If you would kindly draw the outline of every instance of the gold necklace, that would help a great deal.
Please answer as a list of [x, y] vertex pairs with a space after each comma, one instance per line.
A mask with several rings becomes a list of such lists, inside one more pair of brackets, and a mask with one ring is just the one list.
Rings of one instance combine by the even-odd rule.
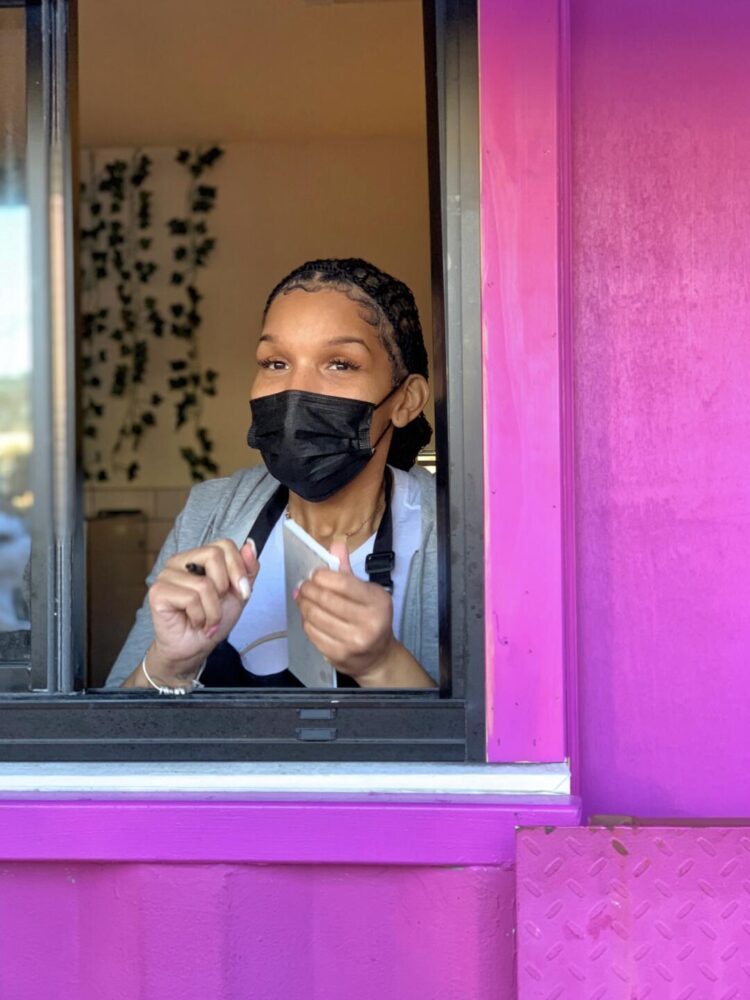
[[368, 516], [357, 528], [350, 532], [344, 532], [344, 537], [349, 538], [356, 536], [370, 520], [374, 521], [379, 513], [383, 504], [382, 498], [380, 499], [372, 515]]

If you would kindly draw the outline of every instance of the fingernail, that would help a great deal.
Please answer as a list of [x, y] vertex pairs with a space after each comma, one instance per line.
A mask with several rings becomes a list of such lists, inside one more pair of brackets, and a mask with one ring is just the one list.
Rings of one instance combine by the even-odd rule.
[[251, 537], [249, 540], [248, 538], [248, 543], [252, 550], [253, 557], [257, 560], [257, 548], [254, 541]]
[[299, 593], [299, 587], [295, 587], [292, 593], [293, 600], [297, 600]]
[[251, 587], [249, 579], [246, 577], [242, 577], [238, 582], [239, 590], [244, 600], [246, 601], [250, 598], [251, 594]]
[[313, 570], [311, 570], [307, 577], [307, 581], [311, 581], [316, 571], [314, 568]]
[[206, 630], [206, 634], [207, 638], [212, 638], [218, 631], [220, 625], [217, 624]]

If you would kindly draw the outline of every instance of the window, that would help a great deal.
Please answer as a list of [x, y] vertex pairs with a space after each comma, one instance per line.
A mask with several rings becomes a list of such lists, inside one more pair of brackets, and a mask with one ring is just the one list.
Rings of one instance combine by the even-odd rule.
[[4, 305], [0, 329], [0, 531], [0, 667], [3, 689], [27, 689], [30, 666], [30, 599], [29, 586], [31, 489], [29, 464], [32, 438], [30, 394], [31, 350], [30, 327], [29, 220], [25, 194], [25, 158], [26, 140], [25, 101], [25, 65], [26, 35], [24, 11], [19, 8], [7, 8], [0, 10], [0, 120], [7, 150], [0, 168], [0, 297]]
[[[5, 113], [25, 121], [27, 130], [26, 201], [31, 222], [31, 273], [43, 303], [32, 316], [34, 371], [29, 380], [33, 414], [33, 506], [28, 507], [32, 541], [30, 668], [15, 662], [2, 696], [2, 753], [5, 759], [130, 760], [202, 759], [463, 761], [484, 759], [482, 456], [481, 364], [479, 310], [476, 12], [473, 3], [424, 4], [429, 149], [436, 437], [440, 550], [441, 690], [412, 692], [311, 691], [289, 692], [206, 691], [184, 699], [162, 699], [145, 692], [85, 688], [83, 645], [82, 506], [74, 441], [87, 424], [85, 414], [74, 421], [74, 222], [76, 151], [70, 119], [77, 38], [67, 3], [18, 4], [10, 13], [26, 21], [26, 80], [41, 80], [40, 88]], [[24, 673], [31, 681], [20, 691]]]

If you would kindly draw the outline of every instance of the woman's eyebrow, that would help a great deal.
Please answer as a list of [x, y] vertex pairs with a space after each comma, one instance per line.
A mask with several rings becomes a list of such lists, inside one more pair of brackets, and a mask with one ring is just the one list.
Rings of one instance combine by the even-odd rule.
[[327, 343], [328, 346], [340, 346], [352, 344], [358, 344], [364, 347], [368, 352], [372, 353], [370, 347], [364, 339], [353, 336], [342, 336], [329, 340]]
[[[364, 347], [368, 352], [372, 353], [370, 347], [364, 339], [352, 335], [333, 338], [326, 342], [326, 346], [341, 346], [353, 344], [358, 344]], [[276, 343], [276, 338], [272, 335], [267, 333], [260, 336], [259, 343]]]

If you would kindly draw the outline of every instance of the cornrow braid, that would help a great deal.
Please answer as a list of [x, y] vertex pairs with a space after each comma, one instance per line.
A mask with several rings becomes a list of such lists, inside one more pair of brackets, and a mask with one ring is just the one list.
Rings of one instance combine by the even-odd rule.
[[[391, 361], [393, 386], [397, 385], [409, 374], [417, 374], [429, 379], [428, 360], [418, 310], [413, 294], [407, 285], [366, 261], [358, 258], [311, 260], [296, 268], [278, 283], [268, 296], [263, 313], [264, 320], [276, 296], [300, 289], [311, 292], [327, 289], [340, 291], [367, 309], [367, 321], [378, 330], [379, 338]], [[423, 413], [403, 428], [395, 428], [388, 454], [388, 464], [408, 471], [414, 464], [419, 452], [432, 439], [432, 428]]]

